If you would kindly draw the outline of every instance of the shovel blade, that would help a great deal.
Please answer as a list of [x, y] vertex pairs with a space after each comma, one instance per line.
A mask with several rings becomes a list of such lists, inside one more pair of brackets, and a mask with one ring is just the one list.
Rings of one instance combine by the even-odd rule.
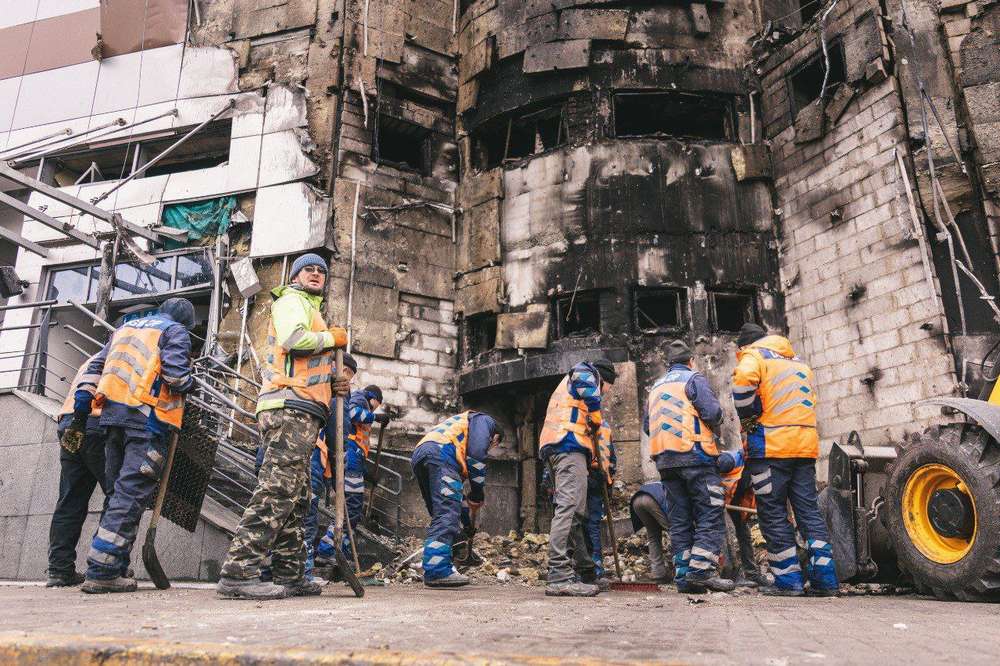
[[352, 589], [357, 598], [363, 597], [365, 592], [363, 586], [357, 577], [354, 570], [341, 550], [337, 547], [336, 552], [336, 560], [341, 573], [344, 579]]
[[159, 561], [155, 548], [156, 527], [147, 530], [141, 553], [145, 568], [156, 588], [162, 590], [169, 589], [171, 585]]

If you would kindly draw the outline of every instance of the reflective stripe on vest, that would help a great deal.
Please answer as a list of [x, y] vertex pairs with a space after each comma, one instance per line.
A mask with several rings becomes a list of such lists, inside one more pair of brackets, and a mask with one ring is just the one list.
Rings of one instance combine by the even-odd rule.
[[648, 414], [650, 438], [650, 454], [652, 458], [666, 451], [683, 453], [691, 451], [696, 443], [708, 456], [718, 456], [718, 451], [714, 436], [710, 428], [702, 422], [695, 407], [687, 397], [685, 388], [688, 381], [694, 373], [690, 371], [675, 370], [670, 372], [651, 388], [648, 400]]
[[[60, 417], [74, 413], [75, 399], [75, 393], [80, 388], [80, 384], [86, 382], [92, 384], [96, 387], [99, 383], [101, 378], [101, 374], [91, 374], [87, 373], [87, 369], [95, 357], [91, 355], [78, 370], [71, 384], [58, 416]], [[96, 404], [96, 400], [92, 400], [90, 416], [96, 417], [101, 414], [101, 407]]]
[[438, 444], [442, 449], [450, 445], [454, 447], [454, 456], [460, 468], [463, 478], [468, 478], [468, 471], [466, 462], [470, 411], [466, 411], [451, 417], [440, 423], [430, 431], [418, 442], [417, 447], [426, 442], [433, 442]]
[[[569, 392], [569, 374], [563, 379], [550, 398], [547, 409], [545, 419], [539, 440], [539, 447], [561, 443], [568, 433], [573, 433], [578, 444], [589, 452], [591, 467], [596, 468], [597, 464], [594, 455], [593, 441], [588, 423], [589, 409], [584, 401], [572, 397]], [[603, 422], [599, 428], [599, 437], [601, 444], [601, 455], [602, 467], [610, 480], [610, 428]]]
[[763, 361], [764, 371], [758, 392], [763, 410], [758, 422], [765, 427], [787, 426], [792, 425], [815, 427], [817, 423], [813, 385], [813, 373], [810, 367], [797, 358], [788, 359], [765, 348], [752, 348], [748, 352], [757, 356]]
[[354, 433], [348, 435], [348, 439], [355, 442], [364, 453], [365, 457], [367, 457], [369, 453], [370, 436], [372, 424], [359, 423], [354, 425]]
[[160, 377], [161, 361], [159, 351], [159, 341], [164, 330], [175, 322], [154, 317], [139, 318], [124, 325], [113, 334], [105, 363], [104, 370], [97, 388], [97, 393], [112, 401], [145, 411], [147, 407], [152, 407], [159, 421], [180, 429], [183, 413], [183, 397], [173, 393]]
[[[269, 323], [267, 342], [269, 351], [261, 370], [263, 382], [258, 398], [258, 410], [263, 403], [293, 399], [312, 402], [320, 406], [324, 411], [328, 410], [332, 396], [331, 381], [333, 373], [333, 351], [329, 350], [307, 355], [292, 355], [280, 345], [276, 339], [276, 332], [272, 319]], [[319, 312], [314, 309], [310, 326], [310, 332], [322, 332], [328, 330]]]

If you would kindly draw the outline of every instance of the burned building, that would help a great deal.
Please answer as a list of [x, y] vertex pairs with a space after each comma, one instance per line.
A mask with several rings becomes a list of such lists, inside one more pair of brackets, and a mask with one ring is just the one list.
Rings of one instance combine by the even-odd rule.
[[[647, 388], [662, 371], [665, 344], [686, 338], [714, 388], [726, 396], [739, 326], [751, 320], [788, 335], [799, 354], [816, 368], [821, 435], [826, 445], [857, 429], [867, 443], [895, 443], [941, 419], [938, 409], [918, 406], [925, 397], [978, 392], [983, 356], [997, 339], [993, 302], [998, 283], [998, 4], [984, 0], [932, 3], [921, 0], [785, 0], [666, 3], [589, 0], [278, 0], [264, 4], [243, 0], [21, 0], [0, 5], [0, 157], [20, 179], [0, 179], [0, 257], [28, 287], [7, 299], [0, 339], [0, 383], [10, 391], [0, 412], [16, 413], [24, 399], [62, 400], [68, 375], [104, 338], [72, 301], [114, 320], [150, 308], [169, 295], [185, 294], [197, 304], [203, 349], [252, 382], [266, 333], [268, 290], [282, 282], [295, 255], [316, 250], [331, 260], [329, 320], [348, 327], [363, 384], [378, 383], [395, 418], [387, 432], [388, 466], [401, 477], [397, 528], [419, 529], [424, 517], [405, 459], [425, 429], [461, 408], [483, 409], [498, 417], [508, 437], [493, 456], [486, 530], [544, 529], [547, 503], [539, 495], [537, 438], [550, 392], [575, 361], [600, 355], [613, 359], [620, 374], [608, 407], [626, 485], [651, 476], [640, 422]], [[42, 528], [48, 485], [0, 484], [3, 533], [24, 539]], [[14, 460], [54, 461], [33, 435], [0, 449], [0, 475], [16, 474]], [[734, 414], [727, 400], [726, 445], [739, 442]], [[152, 254], [153, 263], [142, 263], [122, 245]]]

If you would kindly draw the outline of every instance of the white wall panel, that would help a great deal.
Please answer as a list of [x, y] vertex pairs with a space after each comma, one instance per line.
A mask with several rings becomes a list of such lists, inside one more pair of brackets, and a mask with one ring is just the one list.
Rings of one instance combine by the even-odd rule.
[[300, 142], [299, 133], [304, 130], [288, 130], [263, 135], [260, 170], [258, 184], [262, 187], [302, 179], [315, 174], [319, 171], [317, 166], [305, 153]]
[[184, 98], [212, 95], [228, 92], [238, 92], [237, 77], [238, 75], [235, 54], [227, 48], [200, 47], [188, 47], [184, 53], [178, 96]]
[[[100, 0], [34, 0], [38, 6], [35, 20], [40, 20], [96, 8], [100, 7]], [[30, 2], [25, 2], [25, 4], [33, 4]]]
[[226, 164], [208, 169], [202, 169], [169, 174], [168, 181], [162, 199], [166, 202], [208, 198], [220, 194], [222, 184], [227, 180], [228, 168]]
[[232, 139], [230, 145], [230, 151], [225, 188], [229, 192], [236, 191], [255, 189], [258, 183], [258, 173], [261, 155], [261, 138], [259, 135]]
[[325, 242], [326, 226], [327, 200], [305, 183], [298, 182], [258, 189], [256, 199], [250, 253], [250, 257], [258, 257], [297, 253], [322, 246]]
[[5, 132], [10, 130], [12, 123], [21, 77], [13, 77], [6, 79], [0, 80], [0, 132]]
[[[147, 50], [141, 53], [142, 59], [139, 98], [139, 105], [143, 106], [176, 99], [184, 49], [183, 45], [179, 44], [160, 48]], [[214, 92], [227, 92], [222, 89]]]
[[0, 0], [0, 28], [10, 27], [11, 26], [34, 21], [39, 3], [39, 0]]
[[92, 108], [96, 86], [99, 63], [95, 61], [23, 76], [14, 117], [13, 129], [35, 126], [65, 120], [89, 116]]
[[105, 59], [100, 62], [95, 98], [92, 113], [98, 114], [135, 107], [139, 89], [140, 65], [141, 53], [132, 53], [124, 55]]

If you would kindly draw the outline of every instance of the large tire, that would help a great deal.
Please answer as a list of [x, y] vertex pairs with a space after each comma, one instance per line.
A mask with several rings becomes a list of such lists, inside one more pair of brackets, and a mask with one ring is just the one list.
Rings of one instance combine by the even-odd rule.
[[[892, 465], [885, 488], [885, 524], [895, 549], [900, 568], [911, 575], [918, 591], [931, 594], [942, 600], [989, 601], [1000, 600], [1000, 445], [978, 426], [967, 424], [952, 424], [947, 426], [933, 427], [924, 432], [919, 441], [907, 446]], [[951, 564], [933, 561], [918, 548], [908, 530], [903, 515], [903, 500], [905, 488], [915, 473], [929, 465], [943, 466], [958, 474], [975, 506], [975, 532], [967, 552]]]

